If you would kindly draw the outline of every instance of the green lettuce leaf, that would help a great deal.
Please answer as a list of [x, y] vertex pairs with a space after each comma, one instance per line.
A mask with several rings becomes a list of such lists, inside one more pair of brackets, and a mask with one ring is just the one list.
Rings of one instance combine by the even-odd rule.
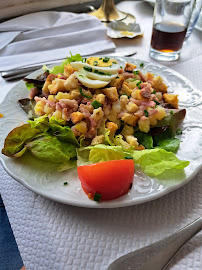
[[153, 140], [152, 136], [146, 133], [139, 131], [137, 133], [136, 131], [134, 135], [138, 140], [139, 144], [142, 144], [146, 149], [150, 149], [153, 148]]
[[160, 145], [158, 144], [164, 140], [172, 138], [176, 137], [175, 136], [171, 129], [169, 128], [168, 127], [165, 131], [158, 135], [154, 136], [153, 135], [154, 145], [155, 146]]
[[50, 69], [45, 65], [42, 67], [43, 70], [48, 71], [48, 72], [53, 74], [64, 73], [64, 66], [68, 64], [69, 63], [76, 61], [82, 61], [82, 56], [80, 54], [72, 55], [70, 51], [70, 57], [66, 57], [68, 58], [64, 60], [60, 66], [54, 66], [54, 67]]
[[37, 158], [43, 160], [55, 163], [63, 163], [67, 162], [71, 158], [75, 157], [76, 155], [76, 149], [74, 145], [70, 143], [64, 142], [60, 142], [57, 138], [46, 133], [43, 133], [43, 134], [34, 140], [26, 144], [26, 146], [31, 153]]
[[115, 136], [113, 141], [116, 146], [120, 146], [124, 149], [126, 150], [127, 149], [132, 149], [130, 145], [124, 140], [122, 135], [120, 134]]
[[80, 166], [89, 164], [102, 162], [112, 160], [117, 160], [124, 159], [125, 155], [125, 154], [121, 146], [109, 146], [101, 144], [98, 145], [86, 147], [77, 149], [77, 165]]
[[113, 146], [114, 145], [113, 141], [110, 137], [110, 130], [109, 130], [105, 128], [104, 136], [105, 142], [107, 145]]
[[41, 132], [45, 132], [50, 128], [48, 116], [46, 115], [39, 117], [33, 119], [35, 120], [30, 120], [26, 121], [31, 125], [31, 128], [36, 128], [40, 130]]
[[30, 124], [28, 123], [15, 128], [8, 134], [6, 138], [4, 143], [4, 147], [2, 150], [2, 154], [11, 157], [18, 153], [19, 152], [24, 148], [25, 143], [33, 139], [37, 134], [41, 133], [40, 129], [32, 128]]
[[63, 163], [57, 167], [57, 170], [60, 172], [68, 170], [72, 168], [78, 167], [77, 166], [77, 160], [75, 159], [70, 159], [70, 160], [64, 163]]
[[179, 148], [180, 144], [180, 140], [177, 138], [171, 138], [169, 139], [163, 140], [159, 142], [157, 147], [165, 150], [171, 152], [176, 153]]
[[63, 119], [59, 119], [54, 116], [52, 116], [49, 118], [49, 122], [50, 124], [65, 125], [66, 121]]
[[69, 126], [62, 126], [55, 124], [50, 124], [50, 126], [53, 132], [53, 135], [57, 137], [60, 141], [65, 142], [69, 142], [74, 144], [78, 146], [79, 148], [79, 144], [73, 132]]
[[180, 160], [176, 157], [174, 153], [165, 151], [164, 149], [160, 149], [156, 148], [157, 149], [151, 149], [139, 151], [133, 151], [131, 154], [134, 160], [135, 164], [138, 164], [141, 168], [144, 173], [150, 176], [154, 177], [159, 175], [165, 171], [165, 170], [174, 169], [183, 169], [187, 166], [188, 166], [190, 162], [188, 161]]
[[89, 164], [102, 162], [112, 160], [116, 160], [125, 159], [128, 157], [132, 157], [134, 161], [141, 169], [144, 173], [151, 177], [155, 177], [161, 174], [166, 171], [168, 172], [172, 170], [179, 170], [184, 168], [189, 165], [189, 161], [180, 160], [176, 157], [174, 153], [165, 151], [164, 149], [160, 149], [158, 148], [139, 151], [133, 150], [126, 150], [119, 146], [94, 145], [96, 146], [91, 146], [83, 148], [77, 149], [77, 165], [80, 166]]
[[27, 88], [29, 91], [36, 86], [32, 83], [25, 82], [25, 84]]

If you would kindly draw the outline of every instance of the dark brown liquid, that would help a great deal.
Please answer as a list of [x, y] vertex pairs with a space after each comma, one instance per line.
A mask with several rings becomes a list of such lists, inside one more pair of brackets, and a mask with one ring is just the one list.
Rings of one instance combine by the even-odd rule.
[[156, 23], [153, 29], [152, 37], [151, 42], [151, 47], [159, 51], [166, 52], [172, 52], [180, 50], [183, 44], [184, 39], [186, 32], [186, 28], [182, 25], [166, 22]]

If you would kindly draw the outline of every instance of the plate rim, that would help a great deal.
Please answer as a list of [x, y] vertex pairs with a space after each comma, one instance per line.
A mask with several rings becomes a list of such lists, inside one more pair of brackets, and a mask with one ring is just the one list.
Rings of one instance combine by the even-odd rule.
[[[118, 208], [136, 205], [149, 202], [162, 197], [166, 195], [171, 192], [176, 190], [187, 184], [192, 179], [193, 179], [202, 168], [202, 163], [194, 169], [188, 177], [174, 185], [169, 186], [162, 190], [157, 193], [151, 194], [147, 194], [146, 197], [140, 197], [135, 201], [132, 200], [116, 202], [116, 200], [106, 201], [108, 202], [97, 203], [89, 199], [84, 202], [77, 201], [71, 200], [73, 199], [68, 200], [68, 194], [66, 202], [62, 198], [54, 197], [54, 195], [50, 195], [43, 192], [33, 187], [22, 179], [17, 176], [11, 171], [9, 169], [6, 164], [3, 158], [1, 153], [0, 157], [0, 161], [4, 169], [11, 177], [31, 191], [53, 201], [55, 201], [63, 204], [68, 205], [79, 207], [90, 208]], [[154, 65], [160, 68], [162, 67], [172, 71], [172, 74], [182, 79], [187, 83], [194, 87], [194, 90], [201, 93], [195, 85], [188, 79], [179, 73], [169, 67], [165, 66], [161, 64], [144, 60], [138, 58], [122, 57], [117, 57], [115, 58], [120, 59], [127, 61], [129, 59], [133, 61], [133, 62], [138, 61]], [[16, 84], [10, 88], [8, 92], [0, 103], [0, 107], [3, 104], [7, 97], [14, 87], [18, 86], [18, 84], [22, 83], [22, 79]], [[35, 73], [37, 73], [42, 69], [38, 69], [26, 76], [35, 76]], [[62, 62], [58, 62], [48, 66], [54, 66]], [[109, 57], [115, 57], [109, 55]]]

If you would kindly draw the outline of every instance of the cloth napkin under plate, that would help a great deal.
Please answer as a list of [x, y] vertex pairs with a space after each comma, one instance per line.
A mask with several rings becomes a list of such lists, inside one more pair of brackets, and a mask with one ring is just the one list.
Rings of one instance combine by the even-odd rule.
[[69, 51], [73, 54], [79, 53], [82, 55], [88, 55], [100, 52], [108, 51], [112, 51], [116, 48], [114, 44], [107, 36], [107, 30], [97, 18], [86, 14], [76, 14], [68, 12], [63, 12], [48, 11], [44, 12], [39, 12], [26, 15], [10, 20], [0, 24], [0, 70], [7, 70], [27, 65], [60, 59], [62, 59], [69, 55]]

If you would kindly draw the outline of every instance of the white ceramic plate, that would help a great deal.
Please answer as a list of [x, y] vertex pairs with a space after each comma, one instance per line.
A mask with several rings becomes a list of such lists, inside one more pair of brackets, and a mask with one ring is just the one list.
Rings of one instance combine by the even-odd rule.
[[[56, 201], [72, 205], [84, 207], [107, 208], [121, 207], [143, 203], [160, 197], [182, 186], [192, 179], [201, 168], [202, 160], [202, 94], [186, 78], [166, 67], [153, 63], [144, 62], [144, 68], [139, 68], [139, 64], [143, 61], [126, 58], [116, 58], [122, 66], [128, 61], [137, 64], [137, 67], [144, 72], [148, 71], [163, 77], [168, 87], [168, 92], [179, 94], [179, 107], [187, 109], [187, 114], [182, 126], [183, 133], [179, 136], [181, 144], [177, 154], [178, 158], [190, 161], [190, 165], [184, 170], [184, 173], [175, 174], [172, 178], [168, 179], [164, 177], [160, 180], [151, 178], [136, 170], [134, 180], [134, 184], [130, 192], [126, 195], [118, 199], [112, 201], [97, 203], [91, 200], [86, 196], [81, 188], [76, 169], [65, 172], [58, 173], [54, 165], [34, 159], [36, 158], [26, 155], [17, 159], [8, 158], [0, 153], [0, 157], [3, 165], [6, 170], [11, 176], [29, 189], [41, 195]], [[0, 137], [1, 147], [3, 147], [3, 142], [8, 133], [15, 127], [27, 121], [27, 116], [17, 103], [18, 99], [28, 97], [28, 91], [25, 86], [23, 81], [20, 81], [7, 95], [5, 99], [0, 106], [0, 111], [5, 116], [0, 119]], [[42, 73], [42, 70], [31, 73], [30, 77], [33, 78]], [[65, 181], [69, 182], [67, 186], [63, 186]]]

